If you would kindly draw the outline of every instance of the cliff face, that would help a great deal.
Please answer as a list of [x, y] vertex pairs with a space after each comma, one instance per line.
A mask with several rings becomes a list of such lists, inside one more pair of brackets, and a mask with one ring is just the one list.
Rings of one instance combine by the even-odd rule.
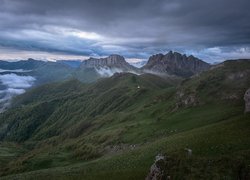
[[143, 71], [148, 72], [165, 74], [181, 76], [186, 77], [191, 76], [197, 73], [201, 72], [210, 68], [209, 64], [193, 56], [189, 56], [183, 55], [179, 53], [170, 51], [170, 52], [165, 55], [161, 54], [157, 54], [150, 57], [147, 64], [146, 65], [142, 67]]
[[120, 69], [124, 71], [135, 71], [136, 69], [136, 68], [132, 66], [128, 63], [125, 60], [123, 56], [117, 55], [110, 55], [109, 57], [105, 58], [101, 58], [99, 59], [95, 58], [91, 58], [87, 60], [83, 61], [80, 67], [83, 68], [104, 68], [102, 67], [115, 68]]
[[111, 70], [115, 72], [135, 72], [140, 74], [144, 72], [145, 73], [159, 74], [166, 75], [174, 75], [184, 77], [188, 77], [208, 69], [211, 68], [209, 64], [193, 56], [189, 56], [183, 55], [179, 53], [171, 51], [165, 55], [161, 54], [157, 54], [150, 57], [147, 63], [143, 67], [139, 69], [131, 65], [125, 61], [124, 57], [117, 55], [111, 55], [105, 58], [91, 58], [82, 62], [80, 66], [81, 69], [91, 68], [100, 69]]

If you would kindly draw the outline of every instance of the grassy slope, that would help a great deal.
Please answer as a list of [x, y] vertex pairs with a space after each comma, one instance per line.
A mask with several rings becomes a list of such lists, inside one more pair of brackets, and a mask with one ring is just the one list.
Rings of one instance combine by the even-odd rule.
[[[184, 176], [188, 179], [233, 179], [237, 178], [248, 171], [250, 143], [249, 139], [250, 131], [249, 115], [243, 115], [243, 93], [250, 85], [248, 69], [249, 63], [228, 62], [223, 66], [186, 81], [177, 89], [184, 94], [183, 99], [191, 94], [197, 99], [198, 104], [183, 104], [176, 109], [176, 105], [179, 100], [176, 94], [176, 88], [155, 77], [139, 77], [131, 75], [116, 76], [99, 82], [88, 87], [80, 87], [82, 93], [70, 95], [59, 107], [56, 101], [55, 109], [49, 117], [25, 142], [23, 147], [31, 150], [17, 158], [12, 160], [4, 173], [9, 173], [45, 169], [19, 175], [18, 178], [31, 179], [35, 176], [41, 179], [48, 177], [55, 179], [109, 179], [144, 179], [155, 156], [159, 153], [166, 153], [170, 158], [167, 169], [174, 179], [180, 179]], [[192, 158], [187, 158], [183, 149], [187, 147], [193, 150]], [[27, 103], [23, 108], [32, 110], [37, 101]], [[47, 97], [43, 95], [40, 104], [46, 103], [53, 104], [56, 100], [49, 102]], [[129, 147], [133, 144], [137, 145], [135, 149]], [[138, 83], [142, 88], [137, 89]], [[4, 117], [9, 117], [7, 112]], [[239, 74], [244, 73], [243, 77]]]
[[[31, 173], [27, 173], [19, 176], [11, 176], [10, 178], [16, 177], [26, 179], [32, 179], [35, 175], [37, 179], [42, 179], [50, 177], [52, 179], [83, 179], [113, 179], [143, 179], [153, 161], [155, 154], [160, 152], [165, 153], [172, 158], [170, 164], [172, 165], [168, 170], [172, 177], [177, 179], [183, 177], [184, 174], [187, 179], [216, 179], [224, 176], [227, 179], [236, 179], [241, 168], [239, 167], [246, 168], [249, 163], [249, 150], [250, 146], [249, 137], [250, 134], [249, 129], [250, 124], [249, 119], [249, 115], [232, 118], [228, 120], [199, 128], [189, 131], [176, 134], [169, 137], [162, 138], [153, 142], [144, 145], [134, 150], [128, 150], [123, 153], [110, 156], [106, 156], [96, 160], [85, 163], [81, 163], [70, 166], [39, 171], [35, 171]], [[193, 149], [193, 156], [190, 158], [186, 157], [184, 150], [185, 146]]]

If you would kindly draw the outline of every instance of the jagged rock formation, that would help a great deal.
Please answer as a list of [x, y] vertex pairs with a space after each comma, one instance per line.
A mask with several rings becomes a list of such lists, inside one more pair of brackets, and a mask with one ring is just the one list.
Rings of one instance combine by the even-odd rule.
[[178, 90], [180, 91], [177, 91], [176, 96], [176, 100], [177, 100], [175, 108], [174, 107], [173, 112], [177, 110], [182, 107], [187, 107], [196, 106], [200, 104], [200, 101], [196, 93], [195, 92], [189, 93], [184, 93], [186, 92], [182, 90]]
[[244, 96], [245, 104], [245, 112], [247, 112], [245, 113], [250, 112], [250, 87], [246, 92]]
[[187, 57], [186, 55], [183, 55], [179, 53], [170, 51], [170, 52], [165, 55], [161, 54], [157, 54], [150, 57], [147, 64], [142, 68], [144, 72], [149, 72], [159, 74], [164, 74], [175, 75], [184, 77], [188, 77], [201, 72], [210, 68], [209, 64], [193, 56], [192, 55]]
[[87, 60], [83, 61], [80, 67], [83, 68], [102, 68], [106, 67], [111, 68], [115, 68], [119, 69], [123, 71], [137, 71], [137, 68], [133, 67], [133, 66], [126, 62], [123, 56], [117, 55], [113, 54], [115, 55], [111, 55], [105, 58], [99, 58], [101, 59], [95, 58], [91, 58]]

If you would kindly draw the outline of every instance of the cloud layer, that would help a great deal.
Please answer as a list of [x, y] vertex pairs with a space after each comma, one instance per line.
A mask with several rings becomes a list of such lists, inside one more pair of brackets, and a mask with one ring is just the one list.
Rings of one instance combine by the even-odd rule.
[[11, 98], [17, 95], [22, 94], [26, 91], [24, 90], [32, 86], [35, 80], [35, 78], [30, 76], [21, 76], [11, 73], [12, 74], [8, 74], [0, 75], [0, 83], [1, 87], [0, 94], [0, 112], [4, 111], [10, 104]]
[[60, 54], [88, 56], [105, 56], [114, 53], [118, 53], [128, 58], [148, 58], [149, 55], [160, 52], [164, 53], [169, 50], [179, 51], [183, 53], [194, 53], [210, 62], [222, 59], [224, 58], [249, 57], [250, 53], [250, 13], [249, 9], [250, 5], [250, 0], [212, 0], [208, 1], [192, 0], [187, 1], [177, 0], [135, 0], [131, 1], [123, 0], [111, 0], [107, 1], [87, 0], [42, 0], [1, 0], [0, 13], [0, 46], [6, 48], [29, 51], [41, 51], [53, 54]]

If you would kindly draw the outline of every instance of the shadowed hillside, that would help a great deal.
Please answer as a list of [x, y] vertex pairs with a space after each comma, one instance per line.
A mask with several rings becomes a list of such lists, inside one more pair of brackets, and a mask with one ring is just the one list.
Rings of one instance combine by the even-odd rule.
[[[177, 78], [169, 77], [163, 79], [157, 76], [149, 74], [138, 75], [127, 73], [116, 73], [112, 77], [99, 80], [91, 84], [83, 84], [77, 80], [71, 80], [60, 83], [47, 84], [30, 90], [24, 94], [15, 98], [13, 102], [13, 108], [0, 115], [0, 137], [2, 142], [0, 146], [0, 172], [4, 179], [16, 178], [21, 179], [43, 179], [49, 177], [55, 179], [97, 179], [145, 179], [156, 155], [163, 154], [167, 157], [167, 161], [163, 166], [167, 175], [174, 179], [218, 179], [222, 178], [231, 179], [248, 179], [249, 175], [250, 131], [249, 113], [244, 114], [244, 94], [250, 86], [250, 60], [237, 60], [224, 62], [203, 73], [191, 77], [182, 81]], [[188, 155], [185, 149], [192, 149], [192, 156]], [[22, 173], [18, 175], [5, 176], [16, 173]]]

